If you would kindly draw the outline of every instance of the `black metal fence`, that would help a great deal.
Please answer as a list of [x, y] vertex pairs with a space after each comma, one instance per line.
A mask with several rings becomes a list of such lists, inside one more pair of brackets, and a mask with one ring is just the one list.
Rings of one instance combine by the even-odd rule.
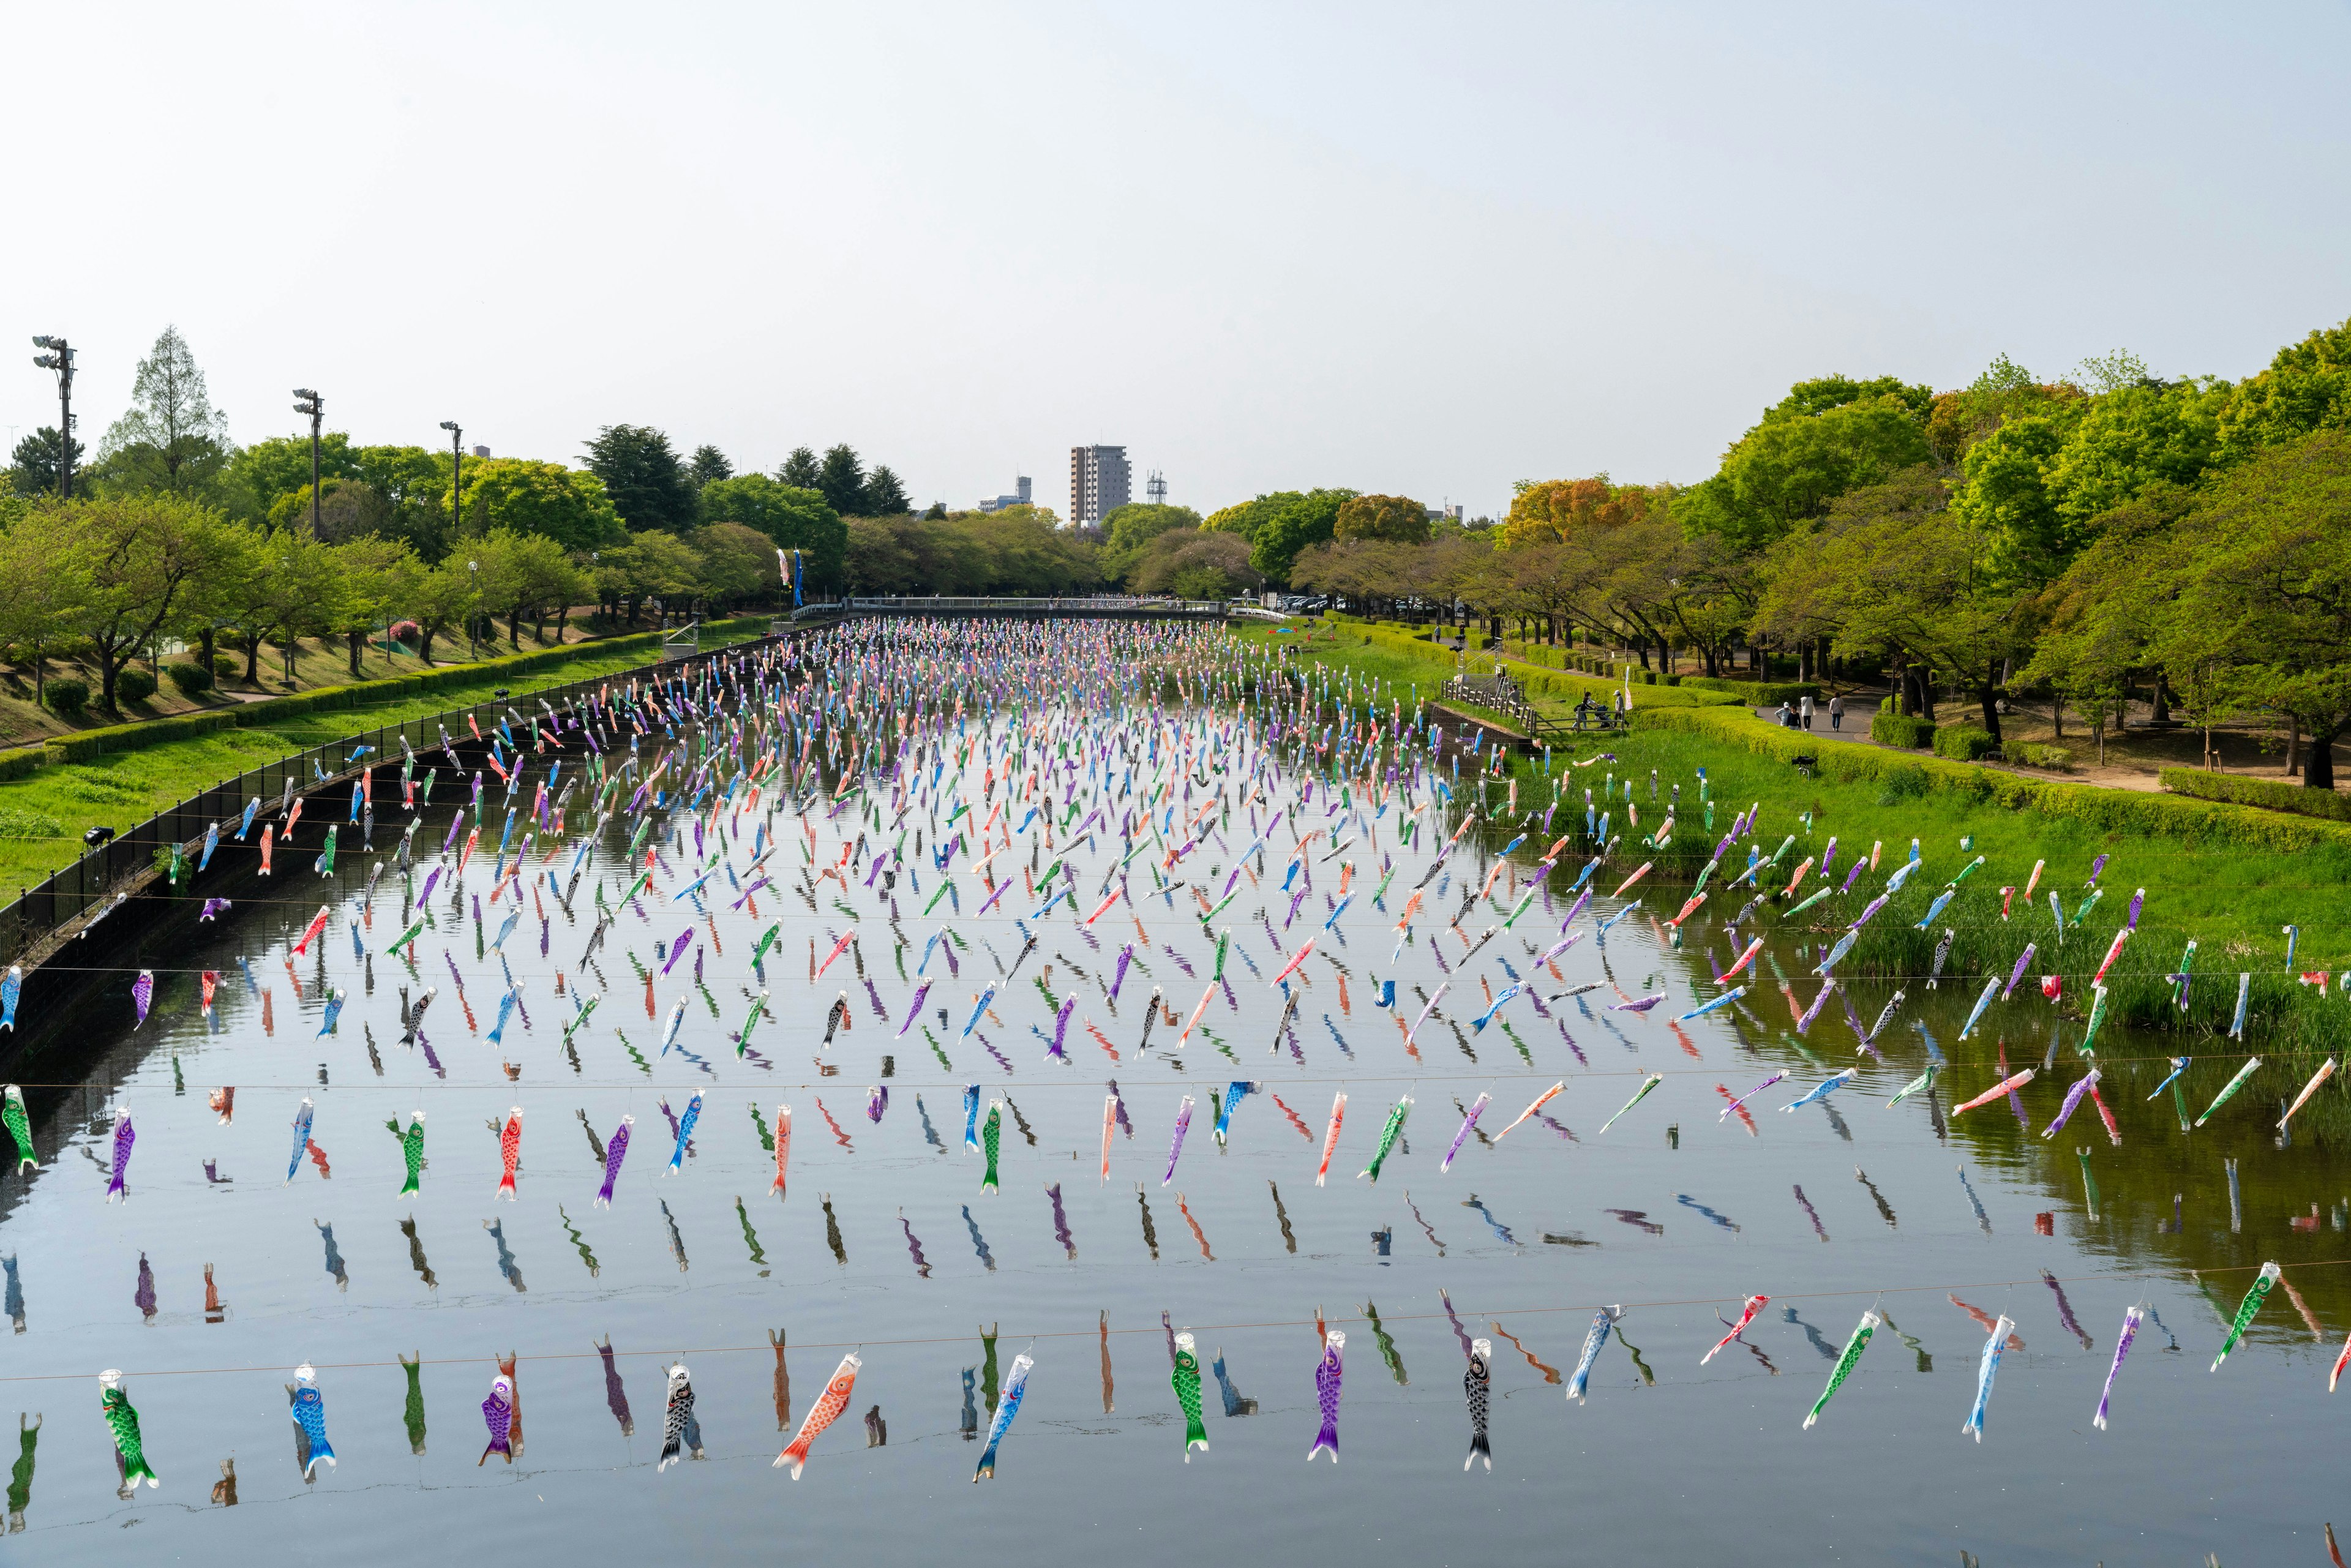
[[[217, 821], [229, 840], [248, 802], [258, 797], [266, 811], [276, 808], [290, 780], [298, 796], [339, 786], [344, 796], [363, 771], [402, 758], [403, 737], [425, 768], [435, 766], [424, 753], [438, 754], [444, 727], [453, 741], [476, 745], [468, 716], [499, 718], [509, 706], [536, 718], [540, 699], [559, 708], [592, 691], [638, 676], [673, 677], [716, 659], [768, 648], [789, 638], [770, 635], [673, 660], [546, 686], [527, 687], [518, 680], [508, 695], [343, 736], [284, 756], [209, 788], [121, 831], [0, 907], [0, 967], [15, 963], [156, 866], [158, 854], [177, 842], [193, 859], [207, 829]], [[329, 820], [341, 822], [347, 809], [339, 799]]]

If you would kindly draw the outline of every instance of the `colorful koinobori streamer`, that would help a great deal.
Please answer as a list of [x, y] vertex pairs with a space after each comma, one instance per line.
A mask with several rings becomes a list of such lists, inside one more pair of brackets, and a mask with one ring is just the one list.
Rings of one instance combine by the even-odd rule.
[[1802, 1427], [1808, 1430], [1815, 1424], [1827, 1405], [1842, 1386], [1861, 1357], [1876, 1330], [1885, 1321], [1874, 1309], [1863, 1312], [1854, 1332], [1834, 1366], [1825, 1387], [1805, 1417]]

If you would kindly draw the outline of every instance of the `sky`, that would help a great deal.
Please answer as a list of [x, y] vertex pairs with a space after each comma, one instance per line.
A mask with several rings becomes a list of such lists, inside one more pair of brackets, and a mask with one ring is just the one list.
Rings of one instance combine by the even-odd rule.
[[1040, 502], [1067, 511], [1069, 447], [1108, 442], [1202, 512], [1272, 489], [1344, 485], [1499, 515], [1516, 481], [1606, 473], [1620, 480], [1698, 480], [1791, 382], [1834, 371], [1960, 386], [2003, 351], [2046, 379], [2119, 347], [2164, 374], [2250, 375], [2283, 344], [2351, 316], [2351, 122], [2340, 110], [2351, 14], [2343, 5], [1691, 5], [1081, 4], [275, 5], [10, 5], [0, 17], [0, 148], [16, 197], [0, 257], [0, 338], [28, 356], [0, 379], [0, 434], [55, 422], [54, 382], [29, 363], [31, 333], [67, 334], [78, 350], [80, 436], [94, 450], [160, 329], [181, 329], [240, 442], [294, 431], [290, 388], [314, 386], [355, 442], [436, 444], [444, 418], [500, 455], [574, 462], [600, 425], [643, 423], [769, 471], [794, 447], [846, 442], [900, 473], [914, 500], [965, 507], [1032, 475]]

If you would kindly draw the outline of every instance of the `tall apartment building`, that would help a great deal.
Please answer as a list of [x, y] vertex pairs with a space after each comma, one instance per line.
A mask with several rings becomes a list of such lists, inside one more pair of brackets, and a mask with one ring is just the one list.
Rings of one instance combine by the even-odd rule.
[[1128, 504], [1131, 498], [1131, 473], [1124, 446], [1094, 445], [1072, 447], [1071, 457], [1071, 503], [1069, 517], [1071, 524], [1098, 523], [1109, 512]]

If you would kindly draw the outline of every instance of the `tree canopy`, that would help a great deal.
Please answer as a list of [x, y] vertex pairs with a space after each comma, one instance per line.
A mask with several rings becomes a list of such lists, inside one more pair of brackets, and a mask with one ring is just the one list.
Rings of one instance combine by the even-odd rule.
[[692, 528], [699, 520], [695, 490], [665, 434], [643, 425], [615, 424], [602, 427], [590, 444], [585, 458], [622, 523], [632, 530], [658, 529], [674, 533]]

